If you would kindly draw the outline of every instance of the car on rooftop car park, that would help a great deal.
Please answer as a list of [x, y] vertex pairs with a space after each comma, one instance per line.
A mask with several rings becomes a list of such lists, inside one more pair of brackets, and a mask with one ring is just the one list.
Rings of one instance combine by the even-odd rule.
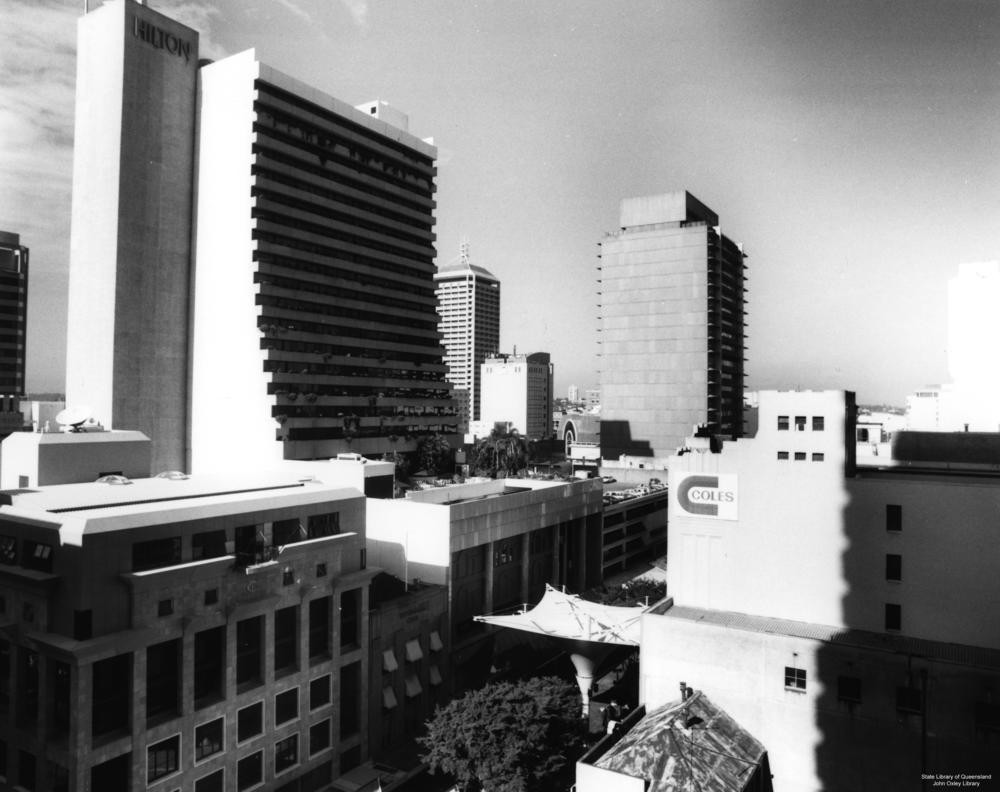
[[611, 476], [602, 476], [601, 479], [602, 483], [607, 484], [616, 483], [616, 479]]

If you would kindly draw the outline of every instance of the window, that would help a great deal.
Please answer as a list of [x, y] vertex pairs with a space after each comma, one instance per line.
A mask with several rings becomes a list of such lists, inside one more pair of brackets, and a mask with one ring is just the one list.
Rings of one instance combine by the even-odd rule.
[[298, 734], [293, 734], [286, 738], [275, 743], [275, 776], [295, 766], [298, 762]]
[[309, 751], [311, 757], [331, 746], [331, 722], [329, 718], [310, 727], [309, 736]]
[[24, 648], [18, 648], [17, 684], [17, 718], [19, 725], [34, 722], [38, 715], [39, 685], [39, 656], [37, 652]]
[[52, 546], [47, 544], [26, 540], [24, 543], [21, 565], [26, 568], [48, 573], [52, 572], [53, 565], [52, 552]]
[[297, 653], [299, 632], [298, 627], [298, 605], [276, 610], [274, 624], [274, 667], [276, 673], [295, 670], [297, 663]]
[[811, 454], [812, 461], [817, 462], [822, 462], [825, 458], [825, 454], [821, 452], [815, 452]]
[[902, 562], [901, 555], [897, 554], [887, 554], [885, 559], [886, 563], [885, 568], [886, 581], [901, 581], [901, 568]]
[[10, 697], [11, 645], [8, 641], [0, 640], [0, 712], [7, 713], [10, 709]]
[[858, 677], [838, 675], [837, 694], [838, 700], [855, 703], [861, 703], [861, 679]]
[[777, 451], [777, 460], [789, 460], [789, 451]]
[[192, 558], [196, 560], [216, 558], [226, 555], [226, 532], [222, 529], [192, 534]]
[[276, 726], [294, 719], [298, 717], [298, 688], [294, 688], [275, 695], [275, 724]]
[[314, 658], [328, 656], [330, 648], [329, 643], [331, 597], [327, 596], [312, 600], [309, 604], [309, 657]]
[[132, 675], [132, 655], [128, 653], [96, 662], [92, 666], [92, 730], [94, 737], [128, 727], [131, 707]]
[[132, 547], [132, 571], [141, 571], [174, 565], [181, 563], [181, 537], [168, 537], [168, 538], [144, 541], [134, 543]]
[[263, 702], [257, 702], [239, 710], [237, 714], [237, 742], [243, 742], [262, 733], [263, 729]]
[[975, 719], [975, 729], [982, 731], [1000, 732], [1000, 704], [987, 701], [977, 701], [975, 705], [974, 715]]
[[169, 616], [173, 614], [173, 603], [172, 599], [165, 599], [158, 602], [158, 616], [161, 617]]
[[224, 769], [220, 769], [195, 781], [195, 792], [224, 792]]
[[804, 461], [806, 458], [806, 452], [795, 452], [794, 457], [795, 461]]
[[901, 605], [888, 603], [885, 606], [885, 630], [901, 630]]
[[195, 707], [200, 708], [223, 698], [225, 635], [225, 627], [221, 626], [196, 633], [194, 641], [194, 689]]
[[149, 746], [147, 750], [147, 783], [150, 783], [179, 771], [180, 735], [175, 735], [167, 739]]
[[897, 687], [896, 706], [898, 712], [905, 713], [919, 714], [923, 711], [921, 689], [908, 685]]
[[340, 734], [341, 738], [357, 733], [360, 727], [361, 679], [360, 661], [357, 661], [343, 667], [340, 688], [341, 692], [340, 709]]
[[806, 427], [806, 416], [795, 416], [795, 431], [804, 431]]
[[886, 509], [886, 531], [899, 532], [902, 530], [902, 514], [901, 505], [887, 504]]
[[244, 792], [262, 783], [263, 779], [263, 752], [260, 751], [256, 753], [239, 760], [237, 766], [237, 788], [238, 792]]
[[823, 431], [825, 428], [825, 420], [824, 416], [812, 416], [812, 431]]
[[11, 565], [17, 565], [18, 559], [18, 542], [16, 537], [5, 535], [0, 535], [0, 563]]
[[179, 695], [180, 638], [147, 647], [146, 653], [146, 719], [179, 714]]
[[211, 589], [207, 589], [204, 593], [204, 606], [210, 606], [218, 603], [218, 588], [213, 588]]
[[33, 792], [36, 788], [36, 758], [34, 754], [21, 750], [18, 759], [18, 785], [29, 792]]
[[355, 589], [341, 593], [341, 648], [352, 647], [359, 643], [359, 631], [361, 596], [361, 589]]
[[806, 687], [806, 670], [790, 667], [785, 667], [785, 688], [790, 690], [805, 691]]
[[0, 778], [6, 780], [8, 775], [7, 758], [7, 742], [0, 740]]
[[316, 564], [316, 574], [315, 572], [317, 578], [324, 577], [327, 575], [327, 565], [324, 561]]
[[294, 585], [295, 581], [294, 570], [290, 568], [286, 568], [283, 572], [282, 583], [283, 586], [289, 586]]
[[195, 762], [201, 761], [222, 751], [224, 742], [224, 719], [221, 717], [197, 727], [195, 731]]
[[331, 699], [331, 675], [326, 675], [310, 681], [310, 709], [314, 710], [330, 703]]
[[277, 520], [272, 523], [272, 544], [275, 546], [283, 546], [302, 541], [307, 537], [302, 527], [298, 518], [290, 518], [292, 519]]
[[308, 516], [308, 538], [316, 538], [335, 535], [340, 533], [339, 513], [333, 513]]
[[51, 730], [54, 735], [63, 735], [68, 733], [70, 725], [71, 701], [70, 689], [71, 685], [71, 672], [69, 664], [50, 658], [48, 663], [51, 686], [50, 707], [51, 718], [50, 723]]
[[237, 622], [236, 650], [237, 654], [236, 663], [236, 679], [237, 685], [248, 685], [259, 684], [262, 680], [261, 657], [262, 617], [258, 616]]
[[89, 609], [85, 610], [74, 610], [74, 625], [73, 636], [75, 640], [89, 640], [92, 636], [92, 611]]

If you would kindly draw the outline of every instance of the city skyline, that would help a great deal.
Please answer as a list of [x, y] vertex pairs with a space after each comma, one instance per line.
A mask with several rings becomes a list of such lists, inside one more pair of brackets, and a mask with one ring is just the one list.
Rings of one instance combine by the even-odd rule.
[[[293, 0], [267, 4], [152, 0], [151, 6], [201, 30], [203, 54], [214, 58], [255, 46], [261, 58], [352, 104], [378, 98], [409, 114], [415, 135], [433, 135], [439, 148], [437, 264], [446, 264], [461, 237], [470, 237], [479, 262], [506, 284], [500, 348], [548, 349], [557, 367], [556, 391], [596, 385], [596, 243], [615, 226], [620, 199], [684, 189], [702, 197], [725, 219], [724, 233], [745, 243], [749, 255], [748, 388], [850, 388], [864, 401], [898, 403], [921, 384], [946, 381], [946, 284], [962, 262], [996, 259], [1000, 173], [993, 127], [1000, 120], [999, 9], [986, 2], [843, 4], [767, 2], [745, 7], [719, 3], [632, 4], [626, 16], [613, 4], [548, 3], [538, 6], [436, 2], [416, 9], [351, 0], [338, 4]], [[29, 311], [28, 389], [63, 389], [76, 26], [79, 3], [14, 3], [8, 12], [10, 43], [3, 57], [0, 141], [0, 226], [20, 235], [34, 256]]]

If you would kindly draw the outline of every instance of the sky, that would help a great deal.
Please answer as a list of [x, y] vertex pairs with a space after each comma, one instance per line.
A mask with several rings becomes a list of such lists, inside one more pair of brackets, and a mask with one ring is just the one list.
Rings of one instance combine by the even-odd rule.
[[[353, 105], [378, 98], [409, 115], [411, 132], [438, 144], [438, 264], [454, 260], [467, 237], [473, 262], [492, 271], [502, 281], [501, 348], [552, 353], [557, 395], [597, 385], [597, 242], [618, 227], [620, 199], [686, 189], [718, 213], [723, 233], [744, 244], [748, 259], [748, 388], [850, 389], [862, 403], [900, 404], [920, 385], [949, 381], [946, 352], [947, 284], [960, 263], [1000, 259], [1000, 4], [992, 0], [718, 0], [493, 0], [149, 0], [150, 6], [201, 31], [201, 57], [221, 58], [254, 46], [261, 61]], [[30, 249], [28, 390], [63, 390], [71, 193], [76, 24], [83, 0], [4, 0], [0, 15], [6, 42], [0, 53], [0, 229], [17, 232]]]

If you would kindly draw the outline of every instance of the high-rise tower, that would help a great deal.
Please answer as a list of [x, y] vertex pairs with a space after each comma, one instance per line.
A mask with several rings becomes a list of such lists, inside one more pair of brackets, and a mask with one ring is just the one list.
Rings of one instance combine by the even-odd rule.
[[458, 441], [458, 422], [445, 373], [434, 291], [435, 146], [408, 133], [406, 116], [380, 102], [354, 108], [259, 62], [252, 49], [203, 67], [200, 78], [196, 242], [193, 318], [191, 437], [193, 470], [256, 465], [267, 459], [316, 459], [351, 451], [369, 455], [414, 450], [420, 438], [438, 432]]
[[481, 392], [480, 369], [487, 356], [498, 352], [500, 319], [500, 281], [485, 268], [471, 264], [468, 241], [463, 241], [459, 258], [441, 269], [434, 275], [440, 320], [439, 324], [446, 352], [445, 359], [448, 369], [448, 378], [455, 388], [455, 398], [459, 403], [463, 424], [467, 428], [470, 421], [480, 419]]
[[90, 406], [94, 416], [108, 427], [142, 430], [153, 440], [153, 470], [184, 468], [187, 413], [189, 300], [195, 113], [199, 33], [132, 0], [114, 0], [81, 17], [78, 26], [77, 75], [66, 384], [67, 404]]
[[24, 397], [26, 388], [25, 377], [28, 274], [29, 266], [29, 249], [21, 244], [19, 234], [0, 231], [0, 436], [4, 436], [21, 428], [24, 422], [20, 410], [20, 399]]
[[658, 196], [624, 199], [621, 204], [620, 231], [607, 234], [601, 243], [600, 284], [602, 455], [610, 459], [622, 454], [663, 457], [673, 454], [696, 425], [713, 434], [736, 438], [743, 434], [742, 405], [744, 387], [745, 257], [742, 247], [720, 233], [718, 215], [688, 193], [683, 191]]

